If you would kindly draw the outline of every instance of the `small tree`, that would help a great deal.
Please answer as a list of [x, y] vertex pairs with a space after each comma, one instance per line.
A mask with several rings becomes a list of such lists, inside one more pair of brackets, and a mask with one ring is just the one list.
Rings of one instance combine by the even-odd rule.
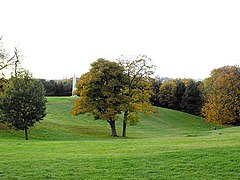
[[0, 105], [3, 116], [2, 118], [4, 122], [10, 124], [14, 129], [19, 130], [25, 130], [25, 135], [27, 141], [28, 139], [28, 129], [32, 126], [37, 122], [43, 119], [46, 115], [45, 110], [46, 109], [45, 104], [46, 102], [44, 89], [42, 83], [34, 79], [26, 72], [25, 72], [17, 77], [11, 77], [8, 84], [4, 89], [3, 95], [1, 98]]

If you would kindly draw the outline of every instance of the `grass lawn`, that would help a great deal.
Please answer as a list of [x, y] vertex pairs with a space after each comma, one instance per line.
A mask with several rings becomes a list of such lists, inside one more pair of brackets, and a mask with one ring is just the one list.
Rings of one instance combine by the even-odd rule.
[[[0, 179], [212, 179], [240, 179], [240, 127], [225, 127], [217, 126], [217, 131], [210, 131], [213, 125], [204, 123], [203, 119], [190, 115], [176, 111], [160, 108], [160, 115], [146, 116], [141, 117], [140, 123], [136, 126], [128, 126], [128, 138], [118, 137], [113, 139], [110, 135], [110, 126], [104, 121], [95, 121], [91, 116], [83, 115], [75, 117], [70, 115], [71, 110], [74, 98], [60, 98], [54, 97], [48, 98], [47, 109], [47, 115], [45, 120], [31, 128], [29, 134], [29, 141], [24, 140], [24, 132], [9, 130], [5, 125], [0, 125]], [[117, 124], [118, 135], [121, 135], [121, 116]]]

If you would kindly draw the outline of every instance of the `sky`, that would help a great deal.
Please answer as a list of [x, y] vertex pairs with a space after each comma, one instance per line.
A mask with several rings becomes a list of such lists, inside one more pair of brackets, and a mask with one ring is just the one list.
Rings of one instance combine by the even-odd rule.
[[44, 0], [0, 0], [0, 36], [4, 35], [2, 40], [9, 49], [9, 53], [13, 52], [13, 49], [16, 45], [21, 52], [21, 58], [22, 66], [30, 71], [35, 78], [54, 79], [70, 78], [75, 73], [78, 78], [89, 70], [90, 64], [99, 58], [104, 58], [113, 61], [123, 55], [135, 55], [139, 54], [146, 55], [150, 58], [157, 67], [155, 75], [162, 77], [203, 79], [209, 76], [212, 69], [227, 65], [239, 65], [240, 59], [240, 0], [139, 0]]

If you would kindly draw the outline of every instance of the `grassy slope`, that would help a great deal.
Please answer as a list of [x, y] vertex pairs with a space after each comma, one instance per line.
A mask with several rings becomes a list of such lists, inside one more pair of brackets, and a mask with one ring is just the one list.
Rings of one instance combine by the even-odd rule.
[[[30, 139], [27, 143], [24, 139], [23, 132], [8, 130], [5, 126], [0, 126], [0, 179], [113, 179], [236, 179], [240, 177], [240, 171], [238, 165], [240, 162], [239, 151], [240, 143], [239, 139], [240, 133], [240, 128], [223, 128], [219, 127], [217, 131], [210, 131], [211, 125], [203, 123], [203, 119], [180, 112], [160, 108], [160, 116], [156, 116], [142, 117], [141, 123], [136, 126], [128, 127], [128, 134], [129, 138], [113, 138], [109, 136], [110, 129], [107, 123], [103, 121], [94, 121], [91, 116], [80, 116], [74, 117], [69, 114], [72, 106], [73, 98], [49, 98], [47, 108], [48, 114], [44, 121], [30, 130]], [[117, 123], [119, 135], [121, 131], [121, 119]]]

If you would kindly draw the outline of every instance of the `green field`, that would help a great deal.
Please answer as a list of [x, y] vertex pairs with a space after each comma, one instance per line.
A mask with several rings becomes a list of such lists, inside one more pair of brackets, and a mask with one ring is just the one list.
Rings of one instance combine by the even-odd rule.
[[[45, 120], [30, 129], [29, 137], [29, 141], [24, 140], [24, 132], [10, 130], [3, 125], [0, 125], [0, 179], [212, 179], [240, 179], [240, 127], [217, 127], [217, 131], [210, 131], [213, 125], [204, 123], [203, 119], [197, 117], [176, 111], [160, 108], [160, 115], [146, 116], [141, 117], [140, 123], [136, 126], [128, 126], [128, 138], [122, 138], [120, 137], [114, 138], [110, 136], [110, 126], [104, 121], [95, 121], [92, 117], [87, 115], [74, 117], [69, 114], [74, 100], [73, 98], [48, 98], [47, 109], [47, 115]], [[121, 135], [121, 117], [117, 123], [118, 134]]]

